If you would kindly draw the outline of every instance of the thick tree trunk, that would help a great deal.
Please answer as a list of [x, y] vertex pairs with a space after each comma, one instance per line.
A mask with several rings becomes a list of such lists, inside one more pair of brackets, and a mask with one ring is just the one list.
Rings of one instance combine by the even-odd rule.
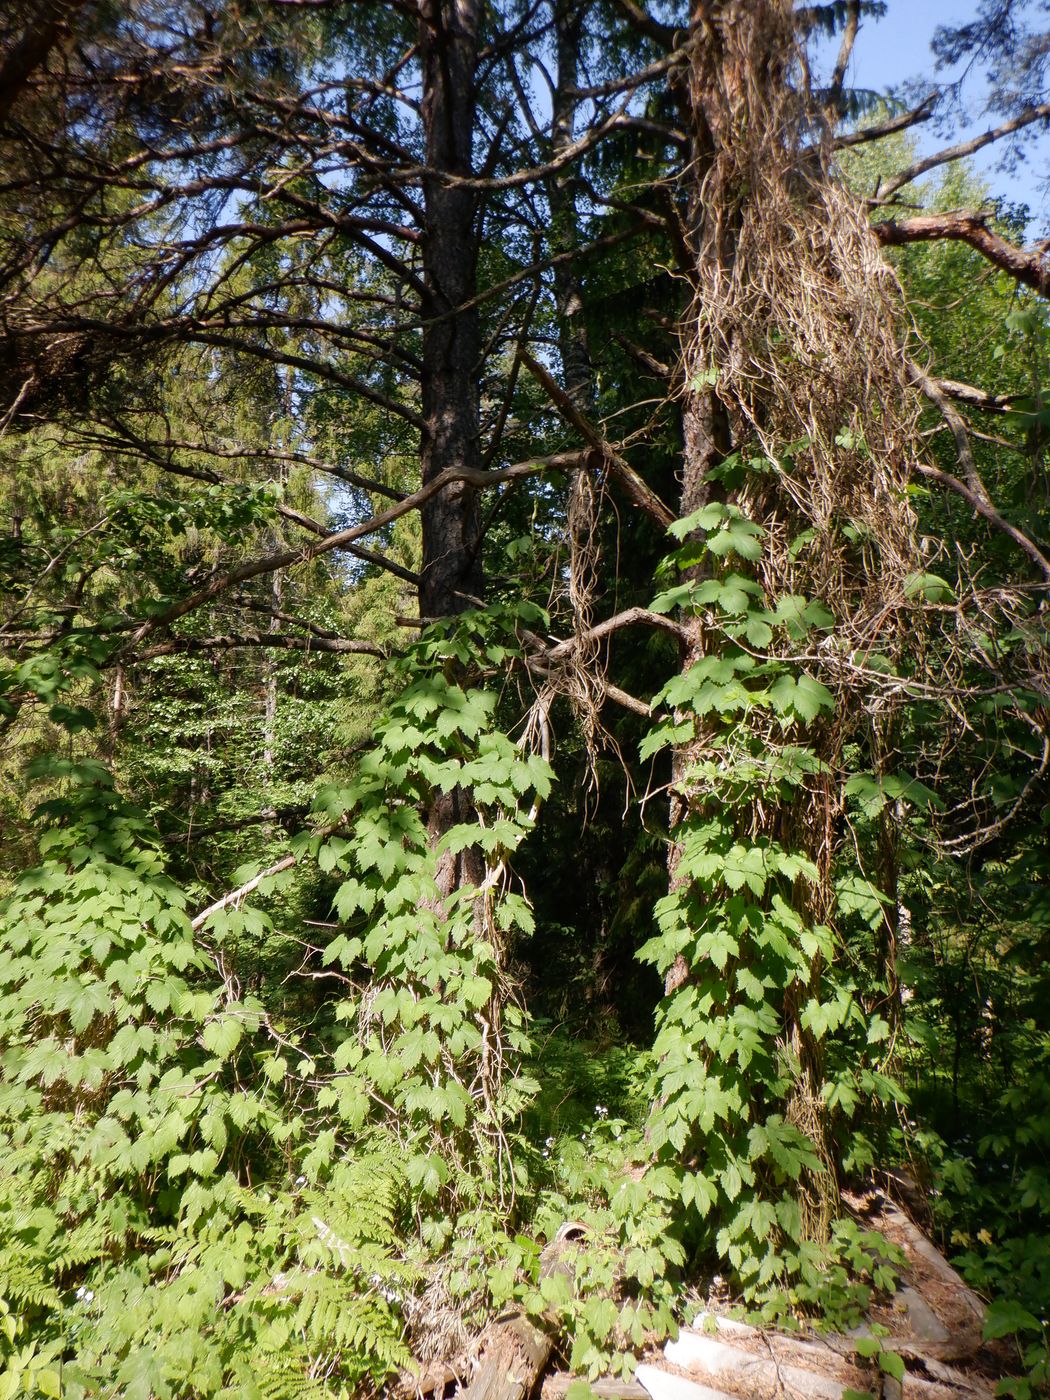
[[[476, 193], [458, 181], [473, 174], [479, 10], [477, 0], [420, 0], [420, 61], [423, 77], [423, 116], [427, 173], [424, 182], [425, 226], [423, 261], [425, 286], [421, 396], [425, 427], [421, 449], [421, 472], [423, 485], [451, 467], [480, 468], [480, 328], [478, 307], [470, 304], [475, 294], [479, 237]], [[479, 505], [475, 487], [455, 482], [430, 499], [421, 510], [422, 574], [419, 602], [420, 616], [427, 619], [450, 617], [480, 603], [483, 591]], [[458, 790], [435, 795], [427, 818], [431, 840], [436, 843], [451, 826], [471, 819], [470, 794]], [[443, 856], [437, 875], [441, 895], [464, 884], [479, 884], [485, 872], [478, 852], [469, 849], [457, 856]]]
[[[473, 173], [472, 151], [475, 129], [479, 10], [477, 0], [420, 0], [420, 59], [423, 76], [423, 112], [427, 174], [424, 183], [425, 221], [423, 260], [426, 290], [422, 353], [422, 407], [425, 424], [421, 466], [424, 485], [448, 467], [480, 468], [479, 395], [480, 333], [478, 307], [468, 305], [475, 296], [478, 240], [476, 192], [455, 182]], [[480, 519], [476, 490], [462, 482], [445, 488], [422, 508], [423, 561], [420, 612], [426, 618], [450, 616], [475, 604], [481, 598]]]
[[[553, 276], [559, 350], [566, 394], [581, 411], [589, 414], [594, 400], [593, 368], [589, 348], [577, 262], [571, 258], [555, 262]], [[555, 162], [571, 147], [575, 137], [575, 120], [579, 100], [574, 91], [579, 87], [579, 54], [586, 4], [564, 6], [554, 3], [556, 70], [552, 99], [551, 156]], [[571, 252], [579, 243], [575, 166], [570, 163], [557, 170], [548, 181], [547, 194], [551, 217], [551, 245], [554, 253]]]
[[[722, 462], [730, 449], [731, 437], [725, 410], [710, 388], [703, 386], [700, 368], [690, 358], [688, 344], [685, 348], [684, 366], [687, 379], [682, 408], [683, 460], [679, 514], [684, 518], [706, 505], [712, 496], [711, 470]], [[686, 775], [695, 762], [698, 744], [680, 744], [673, 750], [669, 813], [669, 821], [672, 837], [668, 852], [668, 872], [672, 889], [678, 884], [677, 870], [681, 855], [680, 844], [673, 839], [674, 830], [690, 813], [694, 801], [687, 792]], [[688, 638], [680, 660], [685, 671], [704, 655], [704, 639], [701, 621], [692, 615], [678, 618]], [[686, 982], [689, 975], [689, 964], [680, 954], [665, 975], [665, 994], [670, 995]], [[697, 568], [687, 572], [696, 575]]]
[[[682, 417], [683, 451], [678, 515], [685, 517], [704, 507], [712, 497], [711, 470], [721, 464], [731, 447], [731, 432], [726, 411], [710, 384], [710, 366], [704, 362], [694, 330], [695, 311], [691, 308], [682, 325]], [[674, 90], [691, 139], [685, 218], [692, 261], [685, 271], [698, 284], [709, 277], [728, 274], [732, 254], [731, 240], [705, 194], [712, 173], [715, 136], [706, 106], [704, 77], [697, 67], [675, 82]], [[697, 743], [678, 745], [672, 755], [669, 821], [672, 837], [668, 852], [668, 871], [671, 888], [677, 887], [681, 848], [672, 833], [690, 813], [693, 802], [684, 781], [696, 758]], [[684, 671], [704, 655], [704, 639], [700, 619], [688, 615], [679, 619], [688, 636], [681, 660]], [[686, 959], [679, 954], [665, 976], [665, 994], [670, 995], [687, 981], [690, 969]], [[711, 6], [700, 0], [693, 20], [706, 23]]]
[[[777, 413], [775, 390], [760, 355], [753, 356], [751, 341], [762, 333], [756, 325], [738, 322], [738, 284], [769, 273], [752, 231], [760, 215], [774, 216], [761, 204], [774, 198], [764, 181], [762, 162], [790, 161], [796, 155], [791, 128], [780, 125], [792, 79], [792, 24], [789, 0], [694, 0], [690, 65], [679, 87], [692, 141], [687, 218], [695, 301], [683, 325], [683, 419], [684, 445], [681, 510], [688, 515], [712, 497], [711, 473], [734, 445], [745, 447], [758, 423]], [[820, 977], [820, 963], [814, 963], [808, 984], [789, 987], [782, 1008], [784, 1041], [798, 1062], [796, 1081], [785, 1115], [812, 1140], [822, 1164], [798, 1184], [808, 1235], [825, 1240], [838, 1199], [821, 1090], [823, 1075], [819, 1044], [802, 1027], [800, 1012]], [[750, 826], [811, 855], [820, 871], [820, 888], [803, 914], [818, 923], [827, 921], [835, 796], [824, 782], [778, 811], [756, 805]], [[689, 792], [687, 777], [700, 737], [674, 754], [671, 828], [703, 809], [704, 793]], [[690, 639], [682, 664], [689, 667], [704, 651], [704, 639], [699, 621], [688, 619]], [[687, 980], [691, 970], [681, 957], [668, 971], [665, 988], [669, 995]], [[829, 760], [839, 741], [834, 731], [811, 738], [821, 757]], [[679, 852], [673, 840], [669, 860], [672, 888], [676, 882]], [[772, 297], [777, 291], [759, 283]]]

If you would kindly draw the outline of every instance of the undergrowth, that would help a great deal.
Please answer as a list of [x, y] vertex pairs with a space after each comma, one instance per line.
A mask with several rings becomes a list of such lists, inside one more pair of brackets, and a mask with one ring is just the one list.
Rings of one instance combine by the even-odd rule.
[[[492, 610], [424, 634], [401, 673], [401, 686], [355, 776], [318, 794], [313, 823], [291, 846], [298, 863], [192, 925], [185, 894], [167, 875], [160, 837], [99, 763], [50, 759], [38, 772], [58, 793], [39, 810], [41, 863], [23, 875], [4, 908], [0, 970], [0, 1395], [307, 1398], [383, 1392], [396, 1373], [452, 1353], [499, 1311], [514, 1305], [563, 1337], [567, 1364], [583, 1375], [632, 1370], [636, 1353], [679, 1326], [690, 1287], [722, 1270], [750, 1314], [785, 1326], [813, 1317], [840, 1328], [856, 1324], [875, 1291], [892, 1290], [897, 1259], [884, 1242], [841, 1217], [815, 1238], [806, 1213], [808, 1181], [824, 1162], [790, 1107], [802, 1068], [783, 1013], [787, 1002], [821, 1054], [819, 1091], [836, 1136], [838, 1160], [862, 1172], [873, 1154], [860, 1122], [901, 1097], [886, 1069], [887, 1022], [866, 1004], [838, 951], [839, 932], [806, 912], [817, 873], [808, 855], [746, 825], [751, 804], [785, 801], [823, 773], [804, 735], [834, 707], [831, 693], [772, 645], [775, 635], [796, 641], [831, 625], [825, 610], [800, 598], [767, 599], [750, 579], [726, 566], [707, 581], [664, 592], [656, 607], [705, 608], [722, 646], [665, 687], [647, 750], [696, 738], [691, 782], [715, 797], [677, 828], [678, 879], [657, 910], [659, 933], [639, 954], [662, 971], [683, 954], [694, 971], [660, 1006], [653, 1046], [588, 1048], [573, 1030], [529, 1019], [516, 997], [514, 950], [531, 935], [531, 910], [510, 871], [552, 781], [549, 763], [499, 727], [497, 693], [478, 676], [521, 655], [517, 629], [543, 623], [530, 609]], [[265, 985], [249, 994], [237, 978], [236, 941], [261, 935], [305, 948], [297, 997]], [[310, 880], [336, 923], [321, 945], [283, 922], [283, 882]], [[837, 884], [837, 925], [879, 918], [879, 892], [850, 878]], [[728, 540], [750, 552], [760, 533], [727, 507], [707, 520], [712, 555]], [[437, 795], [471, 790], [472, 804], [435, 842], [425, 819]], [[473, 860], [477, 883], [441, 884], [449, 857]], [[546, 1268], [544, 1249], [560, 1238], [568, 1268]]]

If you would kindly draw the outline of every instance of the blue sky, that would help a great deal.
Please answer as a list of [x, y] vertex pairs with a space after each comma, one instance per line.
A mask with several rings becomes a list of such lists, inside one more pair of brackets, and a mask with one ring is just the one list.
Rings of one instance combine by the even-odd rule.
[[[865, 20], [859, 33], [848, 77], [853, 86], [883, 91], [894, 89], [913, 79], [933, 76], [941, 80], [955, 78], [956, 73], [935, 74], [930, 42], [938, 25], [965, 23], [976, 15], [978, 0], [889, 0], [887, 14], [881, 21]], [[1050, 230], [1050, 197], [1045, 187], [1050, 171], [1050, 138], [1030, 132], [1026, 144], [1031, 157], [1011, 170], [998, 169], [1001, 156], [994, 145], [973, 158], [975, 165], [984, 172], [994, 192], [1029, 205], [1032, 217], [1028, 235], [1035, 239]], [[980, 78], [971, 78], [962, 90], [970, 121], [953, 135], [930, 129], [930, 123], [913, 129], [914, 138], [923, 154], [995, 126], [1003, 118], [983, 113]], [[837, 38], [824, 50], [828, 69], [838, 46]]]

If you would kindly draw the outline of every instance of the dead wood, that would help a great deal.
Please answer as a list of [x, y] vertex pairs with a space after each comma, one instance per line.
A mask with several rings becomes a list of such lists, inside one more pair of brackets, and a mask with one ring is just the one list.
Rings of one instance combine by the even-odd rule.
[[[871, 1391], [872, 1369], [855, 1356], [856, 1336], [798, 1337], [766, 1332], [717, 1318], [715, 1336], [687, 1330], [665, 1348], [665, 1360], [680, 1373], [742, 1400], [774, 1400], [783, 1393], [806, 1400], [841, 1400], [844, 1390]], [[904, 1386], [906, 1400], [992, 1400], [993, 1386], [986, 1377], [955, 1371], [933, 1360], [932, 1369], [909, 1367]], [[917, 1347], [887, 1336], [884, 1348], [917, 1361]]]
[[984, 1306], [921, 1229], [887, 1196], [877, 1191], [861, 1196], [844, 1196], [846, 1203], [868, 1229], [876, 1230], [902, 1251], [906, 1262], [900, 1289], [890, 1303], [873, 1308], [869, 1320], [884, 1327], [883, 1348], [905, 1359], [907, 1369], [902, 1387], [877, 1373], [857, 1352], [858, 1340], [874, 1335], [869, 1324], [849, 1334], [791, 1334], [769, 1331], [712, 1313], [701, 1314], [695, 1325], [666, 1346], [660, 1363], [639, 1367], [637, 1378], [653, 1400], [784, 1400], [842, 1400], [844, 1391], [870, 1392], [877, 1378], [884, 1400], [889, 1400], [891, 1387], [898, 1400], [992, 1400], [995, 1381], [1003, 1376], [1001, 1358], [982, 1341]]
[[[694, 1326], [666, 1345], [662, 1356], [638, 1366], [634, 1382], [609, 1377], [588, 1383], [593, 1394], [605, 1400], [818, 1400], [841, 1400], [846, 1390], [881, 1393], [883, 1400], [993, 1400], [995, 1381], [1003, 1376], [1001, 1358], [982, 1341], [984, 1306], [921, 1229], [882, 1191], [843, 1197], [853, 1214], [869, 1229], [878, 1231], [901, 1250], [906, 1261], [899, 1290], [890, 1302], [873, 1308], [868, 1323], [849, 1333], [799, 1334], [770, 1331], [710, 1312], [700, 1314]], [[498, 1319], [481, 1338], [474, 1378], [457, 1394], [465, 1400], [526, 1400], [535, 1393], [543, 1400], [563, 1400], [576, 1377], [564, 1371], [551, 1374], [537, 1387], [553, 1350], [551, 1334], [517, 1311]], [[872, 1337], [875, 1322], [886, 1330], [882, 1347], [906, 1360], [903, 1388], [857, 1352], [858, 1341]], [[584, 1227], [569, 1223], [544, 1252], [540, 1271], [573, 1273], [573, 1253]], [[415, 1385], [415, 1394], [438, 1393], [456, 1378], [447, 1370]]]
[[[588, 1382], [591, 1393], [603, 1400], [649, 1400], [649, 1393], [640, 1383], [612, 1378], [602, 1378]], [[562, 1400], [571, 1385], [580, 1378], [568, 1372], [555, 1372], [544, 1381], [540, 1394], [540, 1400]]]
[[[463, 1400], [525, 1400], [532, 1394], [553, 1350], [552, 1336], [519, 1311], [497, 1320], [483, 1336], [479, 1349], [480, 1358], [473, 1380], [460, 1394]], [[574, 1255], [586, 1233], [586, 1227], [576, 1222], [566, 1222], [543, 1252], [540, 1261], [540, 1277], [563, 1274], [571, 1278], [574, 1271]]]
[[464, 1400], [526, 1400], [531, 1394], [552, 1350], [551, 1337], [523, 1315], [516, 1314], [506, 1319], [498, 1321], [490, 1328], [483, 1342], [478, 1370], [473, 1380], [460, 1394]]
[[868, 1228], [875, 1229], [903, 1251], [908, 1264], [901, 1289], [888, 1316], [878, 1315], [876, 1319], [891, 1326], [893, 1348], [901, 1354], [947, 1362], [974, 1358], [983, 1347], [984, 1305], [918, 1226], [899, 1207], [879, 1191], [863, 1198], [845, 1196], [847, 1203]]

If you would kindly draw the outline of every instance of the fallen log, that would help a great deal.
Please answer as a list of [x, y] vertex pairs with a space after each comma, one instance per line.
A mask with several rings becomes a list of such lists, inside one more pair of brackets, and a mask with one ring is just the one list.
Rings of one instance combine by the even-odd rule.
[[[982, 1340], [984, 1305], [919, 1228], [881, 1191], [845, 1199], [858, 1219], [900, 1248], [906, 1261], [902, 1285], [891, 1302], [875, 1306], [866, 1322], [849, 1334], [798, 1334], [768, 1331], [713, 1313], [701, 1314], [696, 1326], [666, 1345], [661, 1359], [638, 1366], [634, 1382], [608, 1378], [589, 1383], [593, 1394], [605, 1400], [811, 1400], [842, 1400], [847, 1391], [876, 1394], [883, 1400], [993, 1400], [994, 1381], [1004, 1374]], [[482, 1338], [473, 1380], [456, 1394], [463, 1400], [529, 1400], [552, 1354], [552, 1339], [540, 1324], [515, 1311], [494, 1322]], [[585, 1237], [582, 1225], [566, 1224], [541, 1258], [541, 1274], [573, 1273], [573, 1248]], [[858, 1354], [858, 1343], [884, 1331], [883, 1348], [907, 1360], [903, 1384]], [[562, 1400], [577, 1377], [561, 1372], [546, 1376], [540, 1400]]]
[[[783, 1393], [809, 1400], [842, 1400], [843, 1391], [870, 1392], [874, 1378], [871, 1367], [860, 1364], [852, 1354], [858, 1338], [842, 1336], [812, 1339], [765, 1332], [723, 1318], [711, 1318], [717, 1330], [715, 1336], [685, 1329], [676, 1342], [668, 1343], [663, 1352], [667, 1362], [690, 1377], [742, 1400], [772, 1400]], [[987, 1379], [954, 1371], [933, 1360], [926, 1376], [907, 1371], [902, 1390], [906, 1400], [993, 1400], [993, 1386]], [[906, 1349], [891, 1337], [885, 1338], [885, 1349], [903, 1355]]]
[[[613, 1378], [602, 1378], [587, 1382], [592, 1395], [604, 1400], [649, 1400], [649, 1393], [638, 1381], [629, 1381]], [[556, 1372], [546, 1377], [540, 1392], [540, 1400], [563, 1400], [571, 1385], [582, 1378], [567, 1372]]]
[[522, 1314], [516, 1314], [499, 1321], [490, 1329], [483, 1341], [478, 1370], [474, 1378], [466, 1388], [460, 1391], [461, 1400], [526, 1400], [531, 1395], [552, 1351], [551, 1337]]
[[841, 1400], [845, 1389], [867, 1391], [867, 1376], [859, 1369], [848, 1365], [835, 1355], [812, 1357], [819, 1369], [779, 1359], [767, 1342], [760, 1352], [691, 1331], [683, 1331], [676, 1342], [670, 1343], [663, 1350], [666, 1360], [704, 1383], [739, 1396], [753, 1397], [757, 1400], [773, 1400], [782, 1388], [807, 1400]]
[[[520, 1311], [505, 1315], [490, 1327], [482, 1339], [477, 1370], [469, 1385], [458, 1393], [461, 1400], [526, 1400], [532, 1394], [552, 1352], [552, 1340], [549, 1334]], [[574, 1249], [585, 1237], [587, 1228], [575, 1222], [564, 1224], [540, 1256], [541, 1278], [556, 1273], [572, 1274]]]
[[866, 1200], [844, 1197], [856, 1214], [904, 1252], [907, 1263], [904, 1285], [897, 1295], [892, 1312], [895, 1316], [877, 1318], [888, 1323], [893, 1334], [892, 1345], [899, 1353], [946, 1362], [971, 1359], [982, 1349], [985, 1306], [919, 1227], [891, 1200], [880, 1191]]
[[651, 1400], [739, 1400], [737, 1397], [666, 1371], [654, 1365], [640, 1365], [635, 1374]]

